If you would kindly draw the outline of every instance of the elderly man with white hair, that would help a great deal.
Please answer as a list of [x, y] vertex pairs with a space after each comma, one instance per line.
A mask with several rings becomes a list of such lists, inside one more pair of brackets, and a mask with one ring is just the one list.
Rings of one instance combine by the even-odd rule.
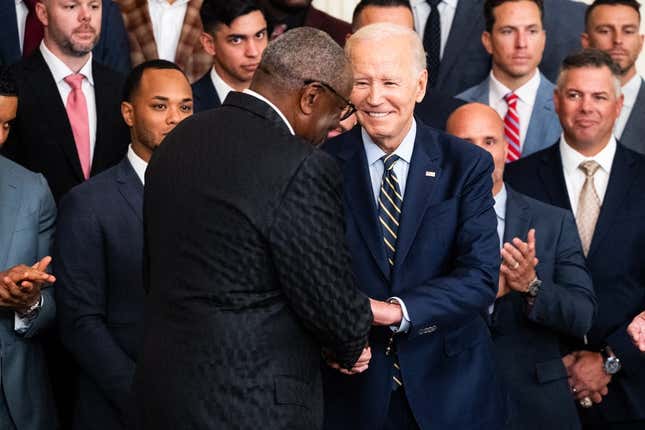
[[369, 342], [372, 350], [372, 362], [363, 374], [350, 378], [337, 372], [325, 373], [325, 427], [329, 429], [501, 429], [505, 420], [504, 398], [494, 371], [490, 338], [485, 319], [496, 294], [500, 259], [493, 199], [491, 194], [493, 165], [490, 155], [482, 149], [424, 125], [413, 117], [415, 103], [424, 99], [428, 77], [422, 43], [413, 30], [391, 24], [382, 23], [363, 27], [346, 41], [346, 52], [352, 64], [354, 80], [351, 101], [356, 107], [360, 126], [328, 142], [324, 147], [340, 163], [344, 178], [344, 196], [346, 236], [359, 286], [371, 299], [374, 320]]

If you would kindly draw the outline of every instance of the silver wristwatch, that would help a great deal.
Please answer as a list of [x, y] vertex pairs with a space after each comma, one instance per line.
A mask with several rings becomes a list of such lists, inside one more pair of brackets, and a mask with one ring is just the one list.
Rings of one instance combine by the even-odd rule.
[[620, 359], [615, 355], [613, 351], [609, 346], [605, 346], [600, 352], [603, 358], [603, 367], [605, 372], [609, 375], [613, 375], [617, 373], [621, 368]]

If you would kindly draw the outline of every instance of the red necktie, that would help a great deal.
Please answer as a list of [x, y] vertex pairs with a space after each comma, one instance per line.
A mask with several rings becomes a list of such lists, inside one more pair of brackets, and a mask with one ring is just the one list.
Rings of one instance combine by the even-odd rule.
[[85, 180], [89, 178], [91, 166], [90, 151], [90, 142], [88, 112], [86, 99], [82, 89], [82, 82], [85, 76], [81, 74], [73, 74], [64, 78], [65, 81], [72, 89], [67, 99], [66, 108], [68, 116], [73, 133], [79, 159]]
[[520, 121], [517, 109], [518, 96], [513, 93], [509, 93], [504, 98], [504, 99], [508, 105], [508, 109], [504, 119], [504, 130], [505, 138], [508, 144], [507, 162], [512, 162], [517, 160], [521, 157], [520, 134]]
[[28, 8], [28, 12], [26, 20], [25, 29], [23, 48], [23, 57], [29, 56], [39, 45], [43, 37], [44, 30], [42, 24], [37, 17], [35, 10], [35, 6], [38, 0], [24, 0], [25, 4]]

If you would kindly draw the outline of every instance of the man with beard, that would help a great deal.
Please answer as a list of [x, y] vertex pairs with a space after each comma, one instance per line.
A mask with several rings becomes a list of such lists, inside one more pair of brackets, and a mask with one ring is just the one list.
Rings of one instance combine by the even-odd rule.
[[582, 36], [582, 46], [595, 48], [607, 52], [618, 65], [621, 71], [621, 82], [624, 99], [623, 107], [615, 125], [614, 134], [621, 143], [631, 149], [645, 154], [645, 88], [642, 77], [637, 73], [635, 64], [642, 49], [644, 36], [639, 33], [640, 25], [640, 3], [635, 0], [597, 0], [587, 9], [586, 18], [586, 29]]
[[319, 29], [328, 33], [339, 45], [343, 46], [347, 35], [351, 33], [351, 24], [333, 17], [311, 6], [312, 0], [260, 0], [261, 5], [265, 8], [272, 32], [270, 38], [273, 40], [289, 29], [305, 26]]
[[193, 84], [194, 108], [196, 112], [220, 106], [230, 91], [241, 91], [248, 88], [259, 63], [263, 52], [268, 43], [267, 24], [263, 13], [255, 0], [231, 0], [224, 2], [217, 0], [206, 0], [202, 5], [200, 13], [204, 28], [201, 38], [201, 42], [205, 51], [213, 57], [213, 66], [210, 71]]
[[18, 109], [15, 128], [4, 149], [7, 156], [30, 170], [42, 173], [48, 181], [56, 202], [69, 189], [121, 160], [127, 148], [127, 130], [119, 116], [119, 97], [122, 81], [121, 76], [92, 60], [92, 49], [97, 42], [101, 29], [101, 0], [81, 0], [71, 9], [64, 0], [46, 0], [36, 4], [36, 12], [44, 27], [44, 37], [37, 51], [13, 67], [21, 100]]
[[152, 154], [167, 134], [182, 120], [192, 114], [192, 97], [188, 80], [178, 66], [165, 60], [152, 60], [134, 68], [126, 82], [121, 109], [123, 118], [130, 128], [131, 142], [127, 155], [119, 164], [71, 190], [60, 202], [55, 251], [57, 280], [56, 289], [61, 339], [80, 367], [79, 384], [79, 398], [75, 408], [74, 428], [79, 430], [92, 429], [118, 430], [126, 428], [129, 393], [135, 366], [136, 352], [140, 344], [144, 297], [143, 280], [143, 190], [145, 170]]

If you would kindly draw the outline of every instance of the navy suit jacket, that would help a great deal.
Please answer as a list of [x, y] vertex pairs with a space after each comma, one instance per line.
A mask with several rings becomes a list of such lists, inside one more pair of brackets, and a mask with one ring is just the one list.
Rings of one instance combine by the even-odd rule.
[[453, 97], [445, 95], [432, 89], [428, 89], [425, 96], [421, 102], [416, 104], [415, 109], [415, 116], [419, 118], [422, 122], [441, 131], [445, 131], [446, 124], [447, 120], [454, 110], [466, 103], [463, 100]]
[[496, 301], [490, 325], [494, 343], [499, 372], [504, 377], [510, 402], [510, 429], [579, 429], [580, 425], [574, 398], [570, 393], [566, 370], [561, 359], [564, 350], [570, 350], [571, 338], [582, 339], [591, 327], [596, 302], [593, 292], [591, 277], [586, 267], [574, 219], [570, 212], [533, 199], [515, 191], [507, 185], [507, 199], [503, 242], [510, 242], [515, 236], [526, 241], [528, 230], [532, 228], [536, 229], [536, 255], [539, 260], [536, 271], [542, 285], [532, 307], [527, 306], [527, 300], [523, 294], [512, 291]]
[[[590, 270], [598, 303], [597, 315], [588, 336], [589, 344], [585, 349], [598, 350], [607, 343], [620, 359], [623, 367], [613, 378], [608, 387], [609, 392], [601, 404], [593, 406], [609, 421], [645, 420], [645, 356], [634, 347], [626, 331], [626, 327], [645, 306], [645, 254], [642, 249], [645, 238], [645, 200], [641, 197], [645, 186], [645, 157], [626, 148], [619, 144], [613, 162], [607, 189], [586, 260], [587, 266]], [[506, 168], [505, 178], [514, 188], [541, 201], [571, 210], [563, 173], [559, 142], [552, 146], [533, 155], [510, 164]]]
[[[102, 0], [102, 10], [101, 31], [99, 39], [93, 50], [94, 60], [110, 68], [123, 74], [129, 73], [130, 69], [129, 44], [119, 7], [113, 0]], [[16, 17], [15, 0], [0, 0], [0, 26], [3, 30], [3, 35], [0, 39], [0, 65], [10, 65], [16, 63], [22, 59], [21, 49]]]
[[[521, 157], [524, 157], [547, 147], [551, 145], [554, 140], [558, 139], [561, 133], [561, 126], [553, 104], [553, 97], [554, 85], [542, 74], [541, 78], [525, 139], [523, 144]], [[459, 95], [457, 97], [468, 102], [477, 102], [489, 105], [490, 74], [484, 81]]]
[[221, 106], [221, 102], [211, 79], [211, 72], [209, 71], [193, 84], [191, 86], [193, 94], [193, 109], [195, 113]]
[[[346, 216], [346, 235], [359, 288], [370, 297], [381, 300], [395, 295], [404, 301], [411, 319], [411, 327], [407, 333], [397, 335], [398, 356], [407, 398], [420, 428], [499, 429], [505, 420], [504, 401], [494, 370], [491, 339], [484, 316], [496, 293], [499, 264], [499, 249], [491, 188], [492, 161], [489, 154], [454, 137], [425, 126], [419, 123], [408, 176], [398, 236], [396, 262], [390, 275], [359, 126], [326, 143], [324, 148], [340, 162], [344, 178], [344, 204]], [[384, 355], [385, 345], [392, 331], [387, 327], [374, 327], [370, 336], [372, 359], [366, 373], [349, 377], [332, 370], [325, 370], [325, 426], [329, 429], [382, 429], [391, 393], [392, 357]]]
[[72, 189], [60, 203], [55, 245], [55, 271], [57, 282], [55, 287], [61, 340], [80, 366], [78, 403], [75, 408], [74, 429], [114, 429], [125, 428], [130, 388], [135, 368], [135, 361], [142, 336], [143, 306], [144, 296], [142, 267], [143, 263], [143, 186], [127, 158], [114, 167]]
[[628, 148], [645, 155], [645, 80], [642, 80], [639, 92], [620, 139], [620, 142]]

